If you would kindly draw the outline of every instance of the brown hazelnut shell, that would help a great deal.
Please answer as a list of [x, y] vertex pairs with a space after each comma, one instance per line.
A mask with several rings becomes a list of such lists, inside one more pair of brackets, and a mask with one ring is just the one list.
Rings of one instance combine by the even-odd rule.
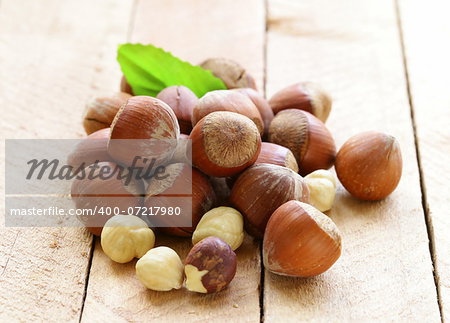
[[262, 238], [268, 221], [274, 211], [284, 203], [290, 200], [297, 200], [308, 203], [309, 201], [309, 190], [302, 177], [295, 172], [288, 168], [276, 165], [268, 164], [258, 164], [251, 167], [242, 173], [234, 184], [232, 188], [230, 199], [230, 203], [243, 214], [245, 222], [246, 231], [255, 237]]
[[261, 139], [257, 128], [251, 120], [244, 116], [236, 113], [224, 111], [220, 111], [211, 113], [199, 121], [193, 129], [189, 137], [192, 141], [192, 164], [206, 174], [211, 176], [224, 177], [236, 175], [251, 165], [255, 162], [259, 154], [261, 146]]
[[185, 260], [185, 265], [191, 265], [197, 268], [198, 271], [207, 271], [206, 275], [202, 275], [201, 282], [207, 293], [214, 293], [223, 290], [233, 279], [235, 275], [237, 267], [237, 260], [236, 255], [229, 245], [219, 238], [215, 237], [208, 237], [195, 244], [188, 254]]
[[123, 75], [121, 79], [120, 86], [120, 91], [126, 93], [131, 94], [129, 95], [134, 95], [133, 91], [130, 84], [128, 82], [124, 75]]
[[346, 141], [337, 154], [335, 167], [338, 178], [344, 187], [354, 196], [363, 200], [379, 200], [385, 198], [394, 191], [400, 180], [402, 172], [402, 157], [399, 144], [395, 138], [389, 135], [382, 133], [370, 131], [357, 134]]
[[263, 259], [265, 268], [270, 271], [276, 274], [299, 277], [309, 277], [321, 274], [330, 268], [339, 258], [341, 254], [341, 236], [339, 231], [333, 221], [327, 216], [308, 204], [303, 203], [296, 201], [289, 201], [278, 208], [271, 217], [268, 223], [264, 237], [263, 248]]
[[119, 92], [108, 96], [97, 97], [88, 102], [86, 106], [86, 110], [83, 119], [83, 126], [85, 130], [88, 135], [93, 133], [101, 129], [110, 127], [110, 126], [113, 121], [115, 116], [119, 110], [122, 105], [132, 96], [128, 94], [123, 92]]
[[197, 104], [198, 100], [197, 96], [188, 88], [184, 86], [171, 86], [164, 89], [158, 94], [156, 98], [166, 103], [171, 107], [175, 114], [178, 120], [180, 128], [181, 133], [189, 134], [192, 129], [192, 121], [191, 123], [193, 108]]
[[271, 98], [269, 102], [274, 114], [287, 109], [298, 109], [306, 111], [312, 114], [325, 123], [331, 110], [332, 101], [330, 96], [317, 84], [310, 82], [301, 82], [289, 86], [275, 93]]
[[254, 164], [260, 164], [264, 163], [277, 165], [289, 168], [293, 170], [294, 172], [298, 173], [299, 169], [295, 158], [291, 151], [287, 148], [276, 144], [266, 142], [262, 142], [260, 154]]
[[215, 90], [207, 93], [200, 99], [193, 109], [192, 120], [192, 125], [194, 126], [203, 118], [212, 112], [221, 111], [226, 111], [238, 113], [248, 117], [255, 123], [261, 135], [264, 133], [264, 124], [260, 113], [255, 105], [249, 97], [237, 91], [221, 90]]
[[318, 169], [328, 169], [333, 165], [336, 154], [336, 149], [333, 137], [322, 121], [311, 114], [305, 111], [294, 109], [280, 111], [274, 118], [269, 129], [269, 141], [276, 144], [289, 148], [296, 158], [299, 168], [299, 173], [304, 176]]
[[223, 58], [210, 58], [201, 63], [200, 66], [203, 68], [211, 71], [213, 75], [222, 80], [228, 89], [241, 88], [251, 88], [256, 89], [256, 84], [254, 79], [241, 65], [234, 61], [229, 59]]

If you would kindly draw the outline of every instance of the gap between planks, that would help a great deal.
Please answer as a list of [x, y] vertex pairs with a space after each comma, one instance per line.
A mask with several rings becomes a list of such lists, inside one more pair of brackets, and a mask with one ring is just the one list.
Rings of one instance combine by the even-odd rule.
[[434, 228], [433, 230], [432, 220], [429, 211], [427, 199], [427, 193], [424, 181], [421, 159], [420, 148], [418, 143], [417, 128], [414, 110], [414, 104], [412, 98], [409, 73], [405, 47], [403, 26], [400, 11], [399, 0], [394, 0], [395, 11], [402, 55], [402, 60], [404, 71], [409, 108], [410, 108], [411, 124], [413, 131], [414, 139], [414, 143], [416, 151], [416, 157], [418, 166], [420, 185], [422, 197], [422, 207], [428, 234], [430, 255], [433, 268], [433, 274], [437, 295], [437, 300], [441, 321], [444, 322], [443, 317], [443, 308], [442, 304], [439, 277], [436, 272], [436, 262], [435, 241]]

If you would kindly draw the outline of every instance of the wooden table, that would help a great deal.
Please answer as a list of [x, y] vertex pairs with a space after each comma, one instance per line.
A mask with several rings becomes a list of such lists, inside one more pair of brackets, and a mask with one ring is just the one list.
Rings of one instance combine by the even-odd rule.
[[[222, 56], [237, 60], [255, 76], [259, 89], [269, 96], [286, 85], [305, 80], [320, 82], [333, 95], [334, 103], [328, 125], [334, 135], [338, 147], [353, 134], [366, 130], [378, 130], [393, 134], [400, 142], [404, 159], [403, 177], [397, 190], [386, 200], [374, 203], [362, 202], [350, 197], [341, 186], [331, 216], [343, 233], [343, 255], [331, 270], [317, 278], [299, 279], [279, 277], [262, 270], [258, 243], [249, 238], [238, 252], [239, 264], [236, 278], [226, 291], [211, 296], [195, 295], [182, 290], [160, 293], [147, 290], [135, 279], [134, 262], [126, 265], [114, 264], [104, 256], [97, 240], [80, 228], [0, 228], [0, 321], [70, 321], [74, 322], [177, 321], [279, 322], [298, 321], [403, 321], [438, 322], [450, 318], [450, 218], [448, 208], [450, 204], [450, 91], [449, 3], [444, 0], [349, 0], [345, 1], [323, 0], [189, 0], [136, 0], [68, 0], [2, 0], [0, 4], [0, 84], [1, 130], [3, 138], [78, 138], [84, 135], [80, 120], [85, 102], [90, 96], [118, 89], [120, 70], [115, 60], [117, 45], [126, 41], [150, 43], [160, 46], [193, 63], [197, 63], [208, 57]], [[157, 244], [168, 244], [184, 256], [189, 248], [189, 241], [160, 239]]]

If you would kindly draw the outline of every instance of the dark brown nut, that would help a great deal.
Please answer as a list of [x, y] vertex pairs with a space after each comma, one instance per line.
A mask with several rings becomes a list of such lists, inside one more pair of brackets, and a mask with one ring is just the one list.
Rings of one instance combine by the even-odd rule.
[[262, 135], [264, 131], [264, 125], [260, 114], [254, 103], [245, 95], [236, 91], [222, 90], [218, 90], [209, 92], [202, 97], [194, 108], [192, 118], [192, 125], [194, 126], [203, 118], [212, 112], [221, 111], [227, 111], [241, 114], [247, 117], [253, 121], [257, 127], [260, 134]]
[[322, 121], [311, 114], [305, 111], [294, 109], [280, 111], [274, 118], [270, 126], [269, 133], [269, 141], [276, 144], [289, 148], [296, 158], [299, 168], [299, 173], [304, 176], [318, 169], [328, 169], [334, 164], [336, 153], [335, 143], [331, 134]]
[[192, 124], [191, 120], [194, 106], [197, 104], [198, 100], [197, 96], [188, 88], [184, 86], [171, 86], [166, 88], [159, 93], [156, 98], [166, 103], [171, 107], [175, 114], [178, 120], [180, 128], [181, 133], [190, 134], [192, 128]]
[[240, 175], [234, 184], [231, 193], [230, 200], [231, 204], [243, 214], [245, 222], [246, 231], [250, 234], [257, 238], [262, 238], [268, 221], [273, 212], [281, 205], [290, 200], [296, 200], [309, 203], [309, 190], [303, 178], [295, 172], [288, 168], [269, 164], [258, 164], [249, 168]]
[[274, 114], [268, 102], [260, 93], [255, 90], [251, 88], [240, 88], [233, 90], [239, 92], [245, 95], [250, 98], [257, 108], [262, 118], [264, 125], [264, 138], [268, 137], [268, 132], [270, 124], [274, 117]]
[[[127, 170], [121, 166], [111, 162], [101, 162], [96, 164], [98, 167], [89, 166], [85, 169], [85, 176], [79, 179], [78, 177], [73, 181], [71, 189], [71, 196], [77, 209], [88, 209], [93, 211], [97, 208], [97, 214], [86, 214], [77, 217], [87, 228], [93, 234], [99, 236], [106, 221], [113, 216], [119, 211], [122, 214], [127, 214], [130, 209], [142, 206], [142, 198], [144, 191], [144, 183], [132, 177], [127, 182]], [[122, 172], [123, 178], [119, 177], [119, 172]], [[103, 210], [107, 207], [111, 212]]]
[[190, 251], [185, 261], [186, 288], [191, 291], [201, 293], [213, 293], [221, 291], [231, 282], [235, 275], [237, 264], [236, 255], [228, 244], [216, 237], [208, 237], [197, 243]]
[[116, 93], [109, 96], [104, 96], [95, 98], [89, 102], [86, 106], [86, 111], [83, 118], [83, 126], [85, 130], [88, 135], [101, 129], [110, 127], [111, 124], [120, 107], [132, 96], [126, 93], [120, 92], [121, 93]]
[[[186, 164], [179, 163], [177, 164], [171, 164], [165, 167], [164, 175], [159, 179], [155, 177], [151, 179], [146, 191], [146, 196], [143, 205], [149, 208], [154, 207], [179, 208], [181, 212], [179, 215], [175, 214], [164, 214], [147, 216], [148, 222], [157, 227], [161, 231], [171, 235], [185, 237], [190, 237], [195, 229], [202, 216], [214, 206], [216, 199], [216, 195], [210, 182], [206, 176], [199, 171]], [[188, 227], [183, 227], [172, 224], [185, 220], [191, 220], [192, 225]], [[189, 196], [189, 200], [185, 199]]]
[[130, 85], [125, 77], [126, 76], [122, 76], [120, 84], [120, 91], [126, 93], [131, 94], [129, 95], [134, 95], [133, 92], [133, 91]]
[[314, 83], [308, 82], [303, 82], [301, 83], [297, 83], [287, 87], [275, 93], [269, 101], [270, 105], [275, 115], [282, 110], [291, 109], [298, 109], [306, 111], [312, 114], [325, 123], [331, 110], [332, 101], [331, 98], [321, 87]]
[[236, 62], [232, 60], [223, 58], [210, 58], [199, 65], [204, 68], [211, 71], [213, 75], [219, 78], [223, 81], [225, 85], [228, 89], [241, 88], [251, 88], [256, 89], [256, 84], [253, 77], [241, 66]]

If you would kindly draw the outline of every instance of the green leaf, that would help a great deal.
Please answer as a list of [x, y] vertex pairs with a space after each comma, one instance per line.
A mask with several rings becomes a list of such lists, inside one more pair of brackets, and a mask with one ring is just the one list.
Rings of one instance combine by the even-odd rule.
[[200, 98], [209, 91], [227, 89], [222, 80], [212, 75], [210, 71], [206, 70], [199, 66], [194, 66], [187, 62], [183, 61], [162, 49], [151, 45], [133, 44], [127, 43], [119, 46], [117, 59], [124, 75], [133, 90], [134, 95], [141, 95], [156, 96], [160, 91], [169, 86], [176, 85], [182, 85], [188, 87]]

